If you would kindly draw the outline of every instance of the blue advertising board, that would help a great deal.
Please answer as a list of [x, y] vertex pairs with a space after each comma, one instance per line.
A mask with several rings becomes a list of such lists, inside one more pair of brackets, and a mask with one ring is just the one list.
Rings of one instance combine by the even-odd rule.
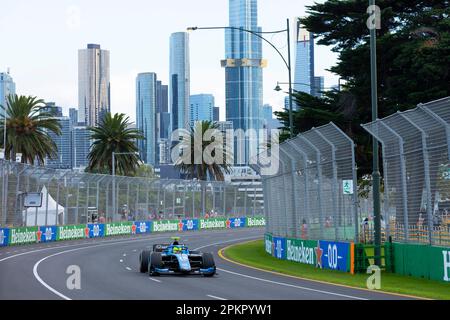
[[38, 242], [44, 243], [48, 242], [52, 242], [57, 240], [57, 228], [58, 227], [54, 226], [41, 227], [43, 226], [39, 227], [38, 236]]
[[246, 225], [246, 218], [231, 218], [229, 219], [230, 223], [230, 227], [231, 229], [240, 228], [244, 228]]
[[322, 263], [321, 267], [324, 269], [328, 269], [340, 271], [347, 272], [349, 271], [350, 243], [333, 242], [327, 241], [320, 241], [320, 246], [322, 257]]
[[285, 260], [286, 258], [286, 239], [284, 238], [277, 237], [273, 237], [272, 244], [273, 248], [272, 249], [273, 256], [279, 259]]
[[9, 235], [9, 229], [4, 228], [0, 228], [0, 247], [6, 246], [8, 245]]
[[89, 230], [89, 238], [93, 238], [104, 237], [105, 235], [105, 224], [88, 224], [87, 227]]
[[132, 228], [134, 234], [144, 234], [151, 233], [151, 222], [149, 221], [136, 221], [135, 223], [134, 221], [134, 225]]
[[184, 219], [183, 221], [182, 219], [183, 227], [182, 231], [194, 231], [199, 230], [199, 220], [197, 219]]

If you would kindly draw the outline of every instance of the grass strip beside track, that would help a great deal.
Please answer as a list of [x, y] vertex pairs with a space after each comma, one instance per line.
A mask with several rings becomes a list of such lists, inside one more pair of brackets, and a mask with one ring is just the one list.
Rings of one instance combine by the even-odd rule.
[[[312, 266], [284, 260], [280, 260], [270, 256], [265, 252], [263, 240], [258, 240], [228, 247], [223, 252], [225, 257], [235, 262], [268, 271], [301, 278], [358, 288], [367, 290], [366, 283], [369, 275], [363, 274], [359, 274], [353, 275], [346, 273], [329, 270], [319, 270]], [[434, 299], [450, 300], [450, 285], [442, 282], [428, 280], [388, 273], [382, 273], [381, 284], [382, 289], [380, 291], [397, 294]]]

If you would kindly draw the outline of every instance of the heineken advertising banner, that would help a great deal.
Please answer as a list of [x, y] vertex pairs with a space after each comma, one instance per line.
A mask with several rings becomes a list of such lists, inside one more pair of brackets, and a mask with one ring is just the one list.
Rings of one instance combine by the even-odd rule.
[[316, 266], [320, 265], [321, 261], [317, 259], [318, 255], [316, 254], [318, 245], [318, 241], [305, 240], [293, 239], [286, 239], [286, 259], [289, 261]]
[[182, 231], [195, 231], [199, 230], [199, 220], [197, 219], [185, 219], [181, 221], [182, 225]]
[[144, 234], [151, 233], [151, 222], [149, 221], [136, 221], [138, 222], [134, 222], [134, 226], [135, 226], [133, 234]]
[[183, 229], [182, 221], [176, 220], [163, 220], [161, 221], [153, 221], [152, 226], [152, 232], [173, 232], [182, 231]]
[[246, 226], [249, 227], [262, 227], [266, 226], [266, 222], [265, 217], [261, 217], [255, 216], [257, 217], [247, 217], [246, 220]]
[[131, 222], [122, 222], [118, 223], [112, 223], [106, 224], [105, 231], [105, 236], [107, 237], [111, 236], [128, 235], [132, 235], [133, 233], [133, 229], [135, 230], [136, 226]]
[[265, 247], [266, 253], [270, 254], [268, 255], [273, 255], [272, 248], [272, 241], [273, 243], [272, 235], [270, 234], [265, 234]]
[[88, 224], [87, 227], [89, 230], [88, 238], [93, 238], [104, 237], [105, 235], [105, 224]]
[[77, 225], [73, 226], [61, 226], [57, 228], [57, 241], [69, 240], [82, 239], [87, 238], [89, 235], [89, 227], [88, 229], [86, 225]]
[[200, 230], [215, 229], [223, 229], [227, 228], [227, 221], [229, 221], [228, 219], [222, 218], [215, 218], [211, 219], [200, 219], [199, 226], [200, 226]]
[[24, 228], [13, 228], [9, 230], [9, 239], [8, 244], [11, 245], [19, 245], [24, 244], [37, 243], [37, 235], [39, 230], [38, 227], [28, 227]]
[[320, 253], [318, 253], [322, 255], [321, 264], [322, 269], [329, 269], [333, 270], [346, 272], [350, 272], [350, 243], [333, 242], [325, 241], [320, 241]]
[[310, 265], [323, 269], [328, 269], [345, 272], [350, 272], [351, 263], [350, 256], [351, 244], [347, 243], [324, 241], [318, 241], [295, 239], [289, 238], [273, 237], [269, 234], [265, 234], [265, 251], [269, 254], [277, 258], [299, 263]]
[[39, 227], [39, 230], [37, 236], [38, 237], [37, 241], [43, 243], [56, 241], [57, 239], [57, 229], [59, 229], [55, 226], [52, 226], [48, 227]]
[[226, 223], [227, 223], [227, 228], [235, 229], [236, 228], [244, 228], [246, 225], [246, 218], [232, 218], [228, 219]]
[[0, 247], [7, 246], [9, 241], [9, 229], [1, 228], [0, 229]]

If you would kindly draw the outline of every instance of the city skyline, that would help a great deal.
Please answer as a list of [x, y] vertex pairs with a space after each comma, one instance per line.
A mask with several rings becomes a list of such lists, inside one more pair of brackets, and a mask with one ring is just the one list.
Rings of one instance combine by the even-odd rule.
[[[171, 32], [186, 31], [186, 27], [195, 25], [208, 26], [227, 25], [228, 0], [219, 1], [212, 6], [209, 1], [199, 0], [189, 4], [182, 1], [175, 1], [177, 10], [173, 10], [173, 3], [155, 6], [150, 3], [142, 1], [135, 1], [136, 5], [143, 10], [132, 10], [131, 19], [121, 15], [124, 9], [122, 5], [108, 2], [108, 15], [102, 16], [95, 14], [104, 5], [103, 1], [96, 2], [78, 1], [73, 4], [61, 3], [45, 0], [39, 5], [20, 1], [4, 4], [9, 16], [0, 18], [0, 26], [7, 26], [15, 30], [13, 38], [6, 34], [7, 41], [0, 43], [2, 55], [0, 62], [0, 71], [6, 71], [9, 66], [19, 94], [33, 95], [48, 101], [55, 101], [64, 108], [65, 114], [69, 108], [78, 107], [76, 51], [89, 43], [97, 43], [112, 52], [111, 69], [111, 112], [127, 113], [135, 122], [135, 78], [138, 73], [151, 71], [159, 74], [163, 83], [169, 83], [169, 39]], [[216, 104], [221, 107], [221, 119], [225, 119], [225, 80], [218, 60], [223, 59], [224, 43], [224, 33], [220, 31], [191, 33], [191, 94], [210, 92], [216, 97]], [[264, 30], [274, 30], [284, 26], [285, 18], [304, 15], [305, 10], [304, 5], [313, 4], [313, 0], [298, 3], [282, 0], [276, 4], [271, 1], [259, 0], [259, 10], [260, 24]], [[281, 60], [273, 50], [264, 45], [263, 53], [270, 63], [264, 75], [264, 102], [273, 105], [275, 110], [279, 110], [283, 107], [284, 95], [273, 91], [277, 81], [286, 81], [287, 74]], [[318, 52], [316, 75], [324, 75], [327, 87], [337, 84], [337, 78], [324, 70], [334, 64], [335, 56], [328, 48], [322, 46]], [[51, 51], [28, 53], [17, 40], [24, 37], [31, 38], [32, 43], [40, 46], [51, 47]], [[286, 41], [283, 34], [269, 39], [285, 52]], [[142, 30], [151, 30], [146, 37], [147, 41], [142, 41]], [[29, 18], [20, 23], [14, 18], [19, 16]], [[124, 19], [124, 23], [116, 25], [119, 16]], [[36, 13], [40, 16], [38, 24], [33, 18]], [[150, 14], [151, 18], [141, 19], [145, 14]]]

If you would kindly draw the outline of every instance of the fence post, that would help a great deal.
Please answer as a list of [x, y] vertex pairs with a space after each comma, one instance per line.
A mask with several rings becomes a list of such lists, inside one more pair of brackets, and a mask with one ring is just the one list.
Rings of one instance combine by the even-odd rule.
[[296, 195], [297, 195], [296, 189], [295, 172], [296, 171], [295, 166], [295, 158], [294, 158], [286, 151], [284, 151], [280, 146], [280, 152], [283, 152], [290, 160], [291, 171], [290, 176], [291, 174], [292, 192], [291, 196], [292, 204], [292, 223], [294, 230], [293, 236], [297, 238], [299, 238], [299, 233], [298, 218], [296, 212], [298, 206], [297, 201]]

